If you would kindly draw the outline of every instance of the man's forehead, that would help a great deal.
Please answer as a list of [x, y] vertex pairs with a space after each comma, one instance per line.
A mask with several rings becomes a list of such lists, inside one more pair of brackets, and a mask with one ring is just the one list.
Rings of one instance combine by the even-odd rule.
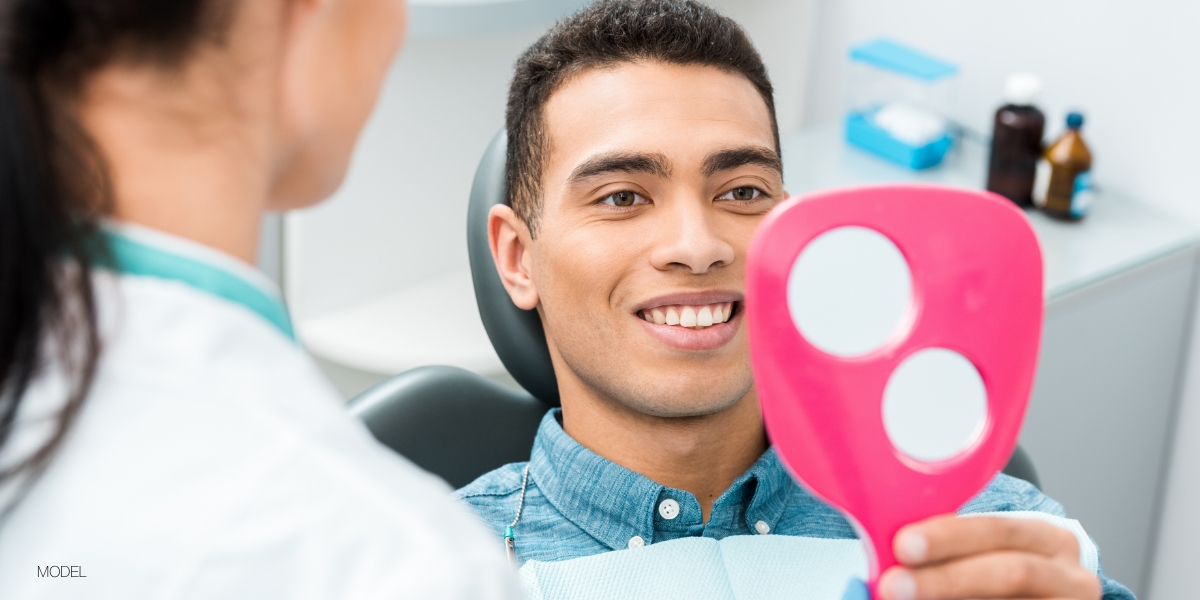
[[560, 87], [547, 102], [544, 123], [550, 144], [549, 170], [560, 170], [563, 177], [573, 177], [587, 163], [639, 158], [643, 171], [649, 172], [662, 166], [685, 161], [706, 169], [714, 151], [755, 148], [774, 154], [774, 132], [767, 104], [757, 89], [743, 76], [713, 67], [640, 62], [584, 71], [574, 76]]

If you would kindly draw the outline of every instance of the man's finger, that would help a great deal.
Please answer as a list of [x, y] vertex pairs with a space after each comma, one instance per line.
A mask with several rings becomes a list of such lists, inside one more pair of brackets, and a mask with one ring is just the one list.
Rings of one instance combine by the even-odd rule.
[[884, 600], [955, 600], [963, 598], [1067, 598], [1075, 600], [1098, 600], [1102, 590], [1099, 579], [1095, 574], [1075, 564], [1027, 552], [1006, 551], [971, 556], [967, 558], [919, 568], [895, 567], [886, 571], [880, 581], [879, 590]]
[[981, 517], [961, 518], [953, 516], [940, 516], [903, 527], [893, 539], [893, 549], [899, 562], [909, 566], [920, 566], [985, 552], [1012, 550], [1032, 553], [1077, 562], [1079, 558], [1078, 541], [1070, 531], [1040, 520], [997, 517]]

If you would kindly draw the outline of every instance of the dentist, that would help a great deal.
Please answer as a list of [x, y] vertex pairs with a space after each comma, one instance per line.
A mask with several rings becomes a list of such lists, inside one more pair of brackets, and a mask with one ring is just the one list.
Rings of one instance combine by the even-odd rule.
[[506, 598], [513, 585], [495, 545], [450, 498], [446, 486], [380, 446], [354, 421], [296, 341], [278, 290], [251, 267], [263, 212], [311, 206], [337, 189], [404, 31], [405, 9], [401, 0], [5, 0], [0, 6], [0, 494], [0, 598]]

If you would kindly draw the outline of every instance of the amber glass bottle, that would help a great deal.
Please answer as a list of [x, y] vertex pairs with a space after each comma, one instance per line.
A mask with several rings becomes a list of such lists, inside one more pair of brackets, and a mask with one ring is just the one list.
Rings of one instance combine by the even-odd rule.
[[1083, 124], [1083, 115], [1071, 112], [1067, 117], [1067, 131], [1047, 149], [1038, 165], [1034, 193], [1034, 201], [1048, 215], [1062, 219], [1077, 220], [1085, 216], [1094, 198], [1094, 192], [1091, 179], [1092, 156], [1083, 139], [1080, 130]]
[[999, 108], [995, 114], [987, 183], [987, 189], [1004, 196], [1023, 207], [1032, 206], [1032, 194], [1038, 161], [1042, 154], [1042, 143], [1045, 123], [1044, 114], [1032, 104], [1041, 87], [1041, 81], [1035, 76], [1023, 73], [1010, 75], [1005, 84], [1005, 105]]

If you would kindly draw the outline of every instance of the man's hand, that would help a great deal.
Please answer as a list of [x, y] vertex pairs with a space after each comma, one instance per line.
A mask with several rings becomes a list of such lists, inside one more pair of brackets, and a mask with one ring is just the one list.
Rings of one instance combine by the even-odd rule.
[[878, 589], [883, 600], [950, 600], [980, 598], [1047, 598], [1081, 600], [1098, 600], [1101, 596], [1101, 586], [1098, 576], [1079, 565], [1079, 544], [1072, 532], [1039, 520], [996, 517], [959, 518], [948, 514], [903, 527], [894, 538], [894, 552], [901, 565], [889, 569], [882, 575]]

